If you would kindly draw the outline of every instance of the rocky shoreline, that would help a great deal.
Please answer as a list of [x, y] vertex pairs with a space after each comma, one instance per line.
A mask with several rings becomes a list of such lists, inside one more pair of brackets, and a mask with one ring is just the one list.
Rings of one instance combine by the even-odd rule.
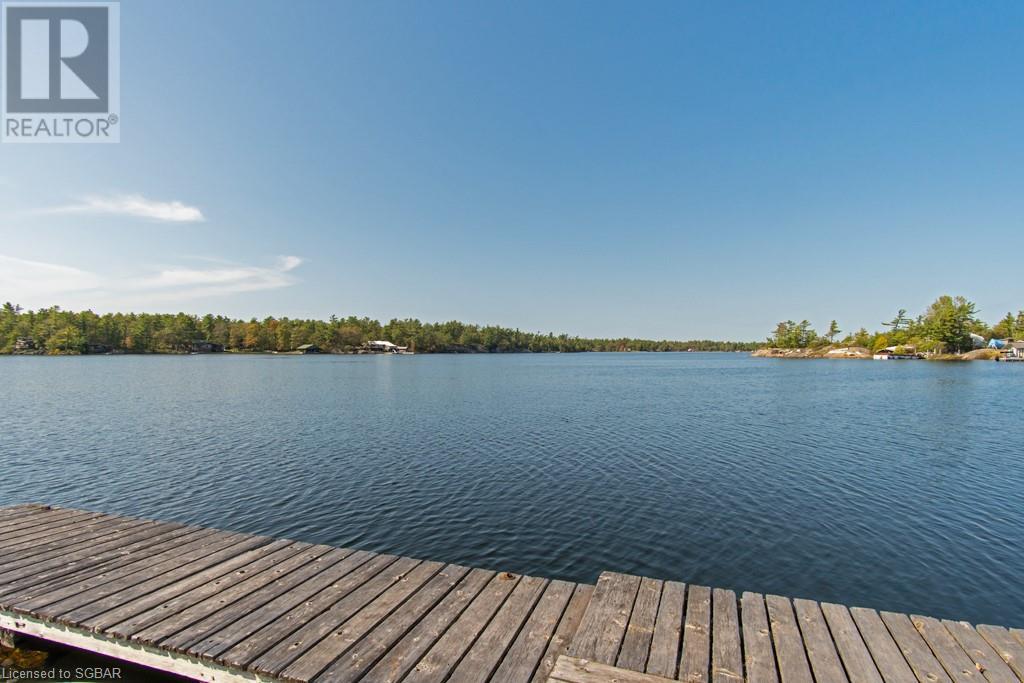
[[[872, 359], [873, 355], [871, 351], [865, 347], [853, 346], [845, 347], [828, 346], [817, 348], [796, 348], [792, 349], [772, 347], [765, 347], [752, 352], [752, 357], [797, 359]], [[932, 354], [923, 356], [925, 360], [957, 361], [967, 361], [981, 360], [996, 361], [1000, 355], [997, 350], [985, 348], [962, 354]]]

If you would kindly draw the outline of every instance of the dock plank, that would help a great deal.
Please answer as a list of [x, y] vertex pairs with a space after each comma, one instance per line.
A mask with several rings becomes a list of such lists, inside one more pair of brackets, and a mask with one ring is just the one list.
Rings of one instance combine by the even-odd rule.
[[648, 578], [642, 578], [616, 662], [616, 666], [637, 671], [645, 671], [651, 647], [663, 582]]
[[[321, 590], [317, 594], [275, 618], [257, 632], [243, 640], [219, 657], [217, 661], [239, 668], [247, 668], [261, 657], [271, 657], [268, 663], [273, 664], [272, 653], [275, 647], [287, 648], [293, 634], [338, 602], [375, 577], [388, 570], [399, 558], [392, 555], [376, 555], [343, 577]], [[290, 658], [281, 664], [282, 668], [291, 662]]]
[[[447, 565], [405, 603], [390, 615], [362, 639], [348, 652], [317, 677], [318, 683], [354, 683], [397, 643], [428, 612], [460, 585], [470, 585], [462, 583], [470, 572], [469, 568], [456, 565]], [[472, 570], [480, 573], [469, 583], [476, 582], [481, 588], [490, 575], [482, 570]]]
[[977, 625], [976, 630], [986, 641], [1021, 681], [1024, 681], [1024, 645], [1012, 636], [1009, 630], [1004, 627], [988, 625]]
[[656, 675], [632, 671], [599, 663], [566, 656], [560, 656], [549, 679], [550, 683], [671, 683], [671, 679], [667, 679]]
[[771, 631], [768, 620], [764, 596], [758, 593], [744, 592], [741, 601], [742, 636], [747, 680], [751, 683], [779, 683]]
[[975, 666], [974, 662], [967, 654], [956, 640], [938, 619], [916, 615], [911, 615], [911, 623], [922, 636], [951, 679], [959, 683], [981, 683], [986, 679]]
[[679, 679], [691, 683], [707, 683], [709, 679], [710, 665], [711, 614], [712, 591], [710, 587], [691, 585], [688, 592], [682, 647], [682, 652], [679, 669]]
[[781, 596], [767, 595], [766, 602], [780, 676], [782, 683], [814, 683], [803, 640], [789, 599]]
[[96, 573], [89, 572], [88, 578], [73, 576], [34, 586], [16, 595], [4, 598], [4, 602], [24, 612], [31, 613], [35, 610], [58, 601], [79, 596], [93, 589], [97, 589], [119, 579], [131, 576], [157, 563], [163, 562], [218, 537], [214, 530], [201, 530], [182, 541], [178, 539], [143, 550], [134, 557], [132, 562], [124, 563]]
[[714, 683], [730, 683], [743, 680], [744, 669], [736, 595], [733, 591], [716, 588], [713, 592], [712, 606], [713, 610], [712, 631], [712, 679]]
[[640, 583], [640, 577], [616, 573], [604, 572], [599, 577], [590, 602], [579, 628], [570, 645], [568, 654], [575, 657], [614, 665], [621, 645]]
[[278, 620], [286, 620], [288, 615], [332, 585], [335, 590], [343, 590], [340, 581], [375, 557], [371, 552], [335, 549], [247, 597], [192, 624], [187, 630], [169, 637], [160, 637], [157, 632], [145, 629], [132, 635], [132, 640], [159, 642], [160, 646], [175, 651], [219, 660], [222, 655], [236, 647], [246, 647], [241, 644]]
[[[320, 640], [296, 659], [281, 672], [282, 677], [290, 680], [305, 681], [311, 680], [332, 664], [362, 638], [436, 575], [445, 566], [439, 562], [420, 562], [401, 576], [385, 590], [349, 617], [347, 612], [340, 614], [329, 611], [319, 620], [310, 623], [317, 633], [326, 632]], [[322, 626], [316, 624], [322, 620]]]
[[459, 662], [448, 679], [449, 683], [471, 683], [489, 679], [531, 613], [549, 582], [544, 578], [525, 576], [520, 581], [470, 649]]
[[982, 672], [985, 678], [992, 683], [1021, 683], [1019, 679], [1008, 665], [984, 638], [967, 622], [956, 622], [948, 620], [943, 620], [943, 624], [977, 666], [978, 670]]
[[862, 637], [849, 611], [845, 606], [829, 603], [822, 603], [820, 607], [830, 630], [837, 649], [851, 683], [883, 683], [883, 680]]
[[837, 683], [847, 683], [847, 678], [844, 669], [824, 616], [817, 602], [804, 599], [795, 599], [793, 603], [807, 656], [810, 662], [813, 674], [818, 681], [833, 681]]
[[338, 625], [343, 623], [393, 585], [406, 578], [422, 562], [411, 558], [399, 557], [376, 575], [329, 606], [327, 610], [317, 616], [303, 620], [303, 624], [283, 641], [275, 645], [249, 665], [250, 671], [277, 676], [282, 673], [290, 664], [316, 645]]
[[166, 529], [159, 525], [144, 525], [126, 531], [116, 538], [104, 539], [97, 544], [28, 566], [13, 569], [0, 575], [0, 605], [24, 592], [59, 588], [68, 583], [84, 580], [109, 569], [131, 562], [145, 550], [168, 541], [183, 542], [188, 535], [201, 533], [199, 529], [181, 527]]
[[684, 583], [672, 581], [664, 581], [662, 588], [662, 592], [651, 641], [650, 652], [645, 672], [671, 679], [675, 678], [680, 658], [686, 588]]
[[876, 611], [871, 609], [855, 607], [849, 610], [878, 669], [880, 674], [887, 683], [917, 683], [917, 678], [901, 649]]
[[[467, 609], [485, 609], [503, 599], [511, 590], [513, 583], [500, 577], [493, 571], [474, 569], [409, 631], [396, 642], [369, 670], [360, 680], [364, 683], [396, 683], [402, 679], [463, 615]], [[469, 630], [464, 628], [462, 635], [466, 635]], [[471, 617], [468, 621], [475, 622], [476, 618]]]
[[879, 615], [913, 671], [919, 680], [931, 683], [951, 683], [951, 679], [912, 623], [907, 615], [884, 611]]
[[541, 662], [548, 645], [554, 636], [559, 622], [573, 595], [575, 584], [563, 581], [553, 580], [548, 585], [529, 618], [490, 679], [490, 683], [526, 683], [532, 679]]
[[458, 617], [441, 637], [431, 644], [425, 654], [408, 671], [403, 679], [404, 683], [427, 683], [446, 680], [449, 673], [467, 652], [520, 582], [520, 576], [508, 573], [498, 573], [488, 585]]
[[117, 637], [130, 638], [134, 633], [148, 628], [160, 638], [176, 633], [190, 625], [242, 599], [256, 590], [305, 565], [329, 551], [329, 547], [282, 541], [280, 546], [269, 545], [262, 548], [263, 552], [251, 562], [213, 580], [206, 580], [191, 588], [185, 583], [175, 584], [109, 611], [85, 623], [92, 628]]
[[572, 638], [581, 623], [585, 611], [591, 599], [593, 591], [593, 586], [585, 584], [577, 584], [568, 604], [559, 621], [534, 674], [531, 683], [542, 683], [546, 681], [558, 658], [566, 653]]

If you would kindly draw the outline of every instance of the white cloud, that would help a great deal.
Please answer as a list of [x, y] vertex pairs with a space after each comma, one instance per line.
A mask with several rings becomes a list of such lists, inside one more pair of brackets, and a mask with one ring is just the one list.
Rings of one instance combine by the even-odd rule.
[[31, 308], [54, 305], [112, 310], [125, 307], [138, 308], [154, 302], [173, 303], [196, 299], [275, 289], [291, 286], [297, 281], [291, 272], [304, 262], [298, 256], [281, 256], [274, 266], [266, 267], [221, 263], [206, 268], [184, 267], [165, 267], [150, 275], [127, 277], [106, 277], [70, 266], [27, 260], [0, 254], [0, 290], [5, 298]]
[[205, 220], [200, 208], [187, 205], [179, 201], [160, 201], [148, 199], [138, 194], [133, 195], [91, 196], [82, 198], [78, 203], [43, 210], [42, 213], [61, 214], [102, 214], [128, 216], [168, 222], [199, 222]]
[[0, 291], [17, 293], [21, 291], [46, 294], [96, 289], [103, 280], [93, 273], [68, 266], [41, 262], [0, 255]]
[[234, 293], [274, 289], [289, 286], [295, 282], [290, 272], [302, 264], [303, 260], [296, 256], [282, 256], [275, 267], [264, 267], [233, 265], [224, 265], [206, 268], [189, 268], [175, 267], [163, 269], [154, 276], [138, 280], [134, 285], [140, 288], [166, 291], [166, 297], [195, 298], [225, 293]]

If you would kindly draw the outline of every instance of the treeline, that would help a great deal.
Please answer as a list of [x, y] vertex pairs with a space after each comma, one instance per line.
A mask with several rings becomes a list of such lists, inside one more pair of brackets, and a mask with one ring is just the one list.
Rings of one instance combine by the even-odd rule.
[[871, 332], [864, 328], [844, 335], [836, 320], [832, 320], [828, 328], [820, 333], [814, 330], [809, 321], [795, 322], [791, 320], [780, 322], [767, 341], [769, 346], [780, 348], [815, 348], [837, 343], [847, 346], [859, 346], [874, 351], [891, 346], [914, 346], [920, 352], [957, 353], [971, 350], [974, 346], [972, 334], [988, 339], [1024, 339], [1024, 310], [1008, 314], [995, 324], [989, 325], [978, 318], [975, 304], [960, 296], [946, 296], [940, 297], [916, 318], [908, 318], [906, 309], [900, 309], [892, 320], [881, 323], [883, 329]]
[[385, 323], [363, 317], [331, 317], [328, 321], [269, 317], [262, 320], [243, 321], [215, 315], [120, 313], [97, 314], [91, 311], [73, 312], [54, 307], [31, 311], [7, 302], [0, 311], [0, 353], [13, 353], [19, 339], [32, 341], [37, 350], [52, 354], [73, 354], [106, 349], [130, 353], [180, 353], [188, 351], [194, 341], [210, 341], [233, 351], [289, 351], [305, 344], [313, 344], [328, 352], [354, 352], [371, 340], [385, 340], [421, 353], [498, 352], [669, 351], [724, 351], [753, 350], [759, 344], [704, 340], [682, 341], [661, 341], [634, 339], [588, 339], [575, 336], [534, 333], [495, 326], [482, 326], [453, 321], [441, 323], [424, 323], [415, 319], [395, 319]]

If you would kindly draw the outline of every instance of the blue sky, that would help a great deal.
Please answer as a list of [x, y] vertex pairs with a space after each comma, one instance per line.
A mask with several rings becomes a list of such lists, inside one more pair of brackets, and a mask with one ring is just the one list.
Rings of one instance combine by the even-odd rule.
[[844, 330], [877, 325], [903, 307], [916, 314], [940, 293], [965, 294], [991, 322], [1024, 306], [1020, 287], [1024, 249], [1024, 91], [1022, 84], [1024, 6], [1019, 3], [594, 3], [233, 2], [125, 0], [122, 4], [122, 131], [118, 145], [0, 145], [0, 298], [30, 306], [226, 313], [237, 317], [358, 315], [468, 321], [593, 336], [763, 339], [778, 320], [808, 318], [822, 329], [835, 317]]

